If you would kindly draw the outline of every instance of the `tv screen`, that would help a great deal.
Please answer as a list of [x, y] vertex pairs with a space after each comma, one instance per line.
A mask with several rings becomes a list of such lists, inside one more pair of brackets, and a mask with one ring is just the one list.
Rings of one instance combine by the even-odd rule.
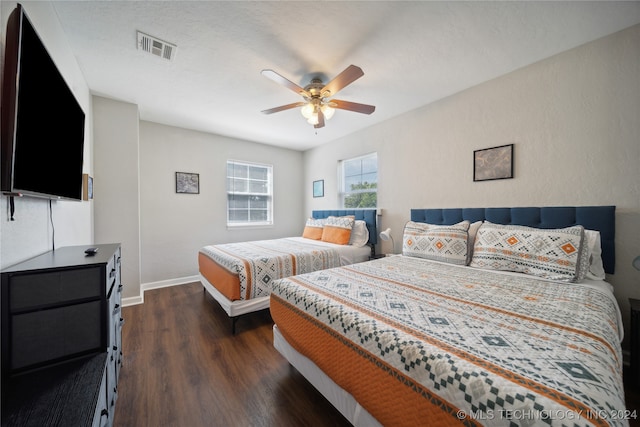
[[9, 20], [7, 27], [5, 66], [2, 106], [3, 110], [3, 130], [2, 134], [3, 156], [2, 191], [40, 197], [82, 200], [82, 179], [84, 140], [85, 114], [49, 54], [22, 7], [18, 5]]

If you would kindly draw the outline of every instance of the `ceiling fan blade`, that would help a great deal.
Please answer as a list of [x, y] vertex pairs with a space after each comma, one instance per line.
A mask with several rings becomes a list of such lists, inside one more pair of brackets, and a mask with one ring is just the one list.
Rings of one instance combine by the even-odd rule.
[[290, 109], [297, 107], [300, 107], [306, 104], [303, 102], [295, 102], [297, 103], [293, 103], [272, 108], [270, 109], [260, 111], [265, 114], [270, 114]]
[[270, 69], [261, 70], [261, 74], [266, 77], [277, 83], [286, 87], [300, 95], [309, 97], [311, 95], [301, 87], [282, 76], [276, 72]]
[[329, 91], [331, 96], [335, 96], [335, 94], [345, 87], [364, 75], [364, 73], [361, 68], [354, 65], [351, 65], [348, 67], [326, 85], [322, 88], [322, 93]]
[[372, 105], [363, 104], [340, 100], [332, 99], [329, 105], [335, 108], [340, 109], [352, 111], [365, 114], [370, 114], [374, 112], [376, 107]]
[[321, 109], [318, 109], [318, 122], [315, 126], [314, 124], [314, 128], [321, 128], [325, 126], [325, 119], [324, 114]]

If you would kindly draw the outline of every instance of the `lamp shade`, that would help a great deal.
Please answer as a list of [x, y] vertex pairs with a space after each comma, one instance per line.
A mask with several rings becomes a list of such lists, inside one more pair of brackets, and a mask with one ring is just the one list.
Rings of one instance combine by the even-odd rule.
[[395, 243], [392, 235], [391, 234], [391, 230], [392, 229], [388, 228], [386, 230], [382, 231], [379, 235], [380, 239], [384, 241], [389, 241], [390, 239], [392, 246], [392, 252], [390, 253], [394, 254], [395, 252]]
[[381, 232], [379, 236], [383, 241], [387, 241], [391, 240], [391, 230], [392, 229], [388, 228], [387, 229]]
[[633, 260], [632, 264], [635, 269], [640, 270], [640, 256], [638, 256]]

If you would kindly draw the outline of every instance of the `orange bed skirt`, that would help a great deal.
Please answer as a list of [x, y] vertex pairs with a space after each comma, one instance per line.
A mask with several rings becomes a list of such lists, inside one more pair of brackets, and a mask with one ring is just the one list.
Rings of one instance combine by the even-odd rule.
[[199, 252], [198, 257], [199, 271], [207, 280], [214, 287], [228, 299], [231, 301], [239, 300], [241, 299], [240, 288], [240, 282], [238, 274], [234, 274], [222, 267], [210, 258]]
[[353, 396], [361, 405], [384, 426], [406, 426], [427, 425], [432, 426], [479, 425], [475, 420], [459, 415], [458, 409], [399, 371], [378, 359], [373, 355], [354, 345], [312, 317], [272, 294], [270, 302], [271, 315], [283, 336], [295, 350], [309, 358], [338, 385]]

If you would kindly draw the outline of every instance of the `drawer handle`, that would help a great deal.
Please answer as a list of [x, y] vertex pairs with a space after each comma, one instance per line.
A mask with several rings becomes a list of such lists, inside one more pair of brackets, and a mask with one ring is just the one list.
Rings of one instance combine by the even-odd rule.
[[115, 272], [116, 272], [115, 268], [111, 270], [109, 274], [110, 279], [111, 278], [115, 276]]
[[108, 419], [109, 413], [107, 409], [102, 409], [101, 414], [101, 416], [105, 416], [106, 415]]

